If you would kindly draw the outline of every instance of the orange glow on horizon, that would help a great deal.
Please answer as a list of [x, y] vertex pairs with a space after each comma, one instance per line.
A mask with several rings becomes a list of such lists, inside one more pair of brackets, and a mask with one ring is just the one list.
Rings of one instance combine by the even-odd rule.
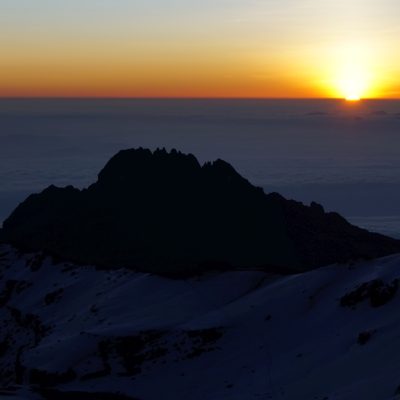
[[[0, 61], [0, 97], [17, 97], [118, 98], [340, 98], [350, 100], [357, 100], [364, 98], [397, 97], [397, 92], [385, 97], [389, 85], [385, 82], [376, 82], [369, 70], [374, 65], [361, 57], [351, 59], [333, 55], [322, 56], [317, 62], [309, 55], [303, 58], [283, 53], [273, 59], [255, 52], [240, 56], [225, 55], [217, 50], [203, 49], [189, 58], [187, 53], [182, 54], [176, 49], [169, 59], [162, 53], [156, 56], [149, 50], [134, 56], [125, 56], [122, 50], [114, 50], [114, 54], [107, 59], [94, 48], [89, 56], [84, 57], [85, 49], [79, 50], [80, 57], [74, 58], [68, 54], [55, 53], [43, 59], [37, 59], [29, 53], [15, 62]], [[328, 56], [336, 62], [327, 62]], [[23, 60], [28, 57], [29, 63]]]
[[143, 1], [109, 0], [22, 2], [8, 0], [0, 15], [0, 44], [2, 52], [0, 59], [0, 97], [52, 97], [185, 98], [338, 98], [343, 99], [400, 98], [400, 57], [398, 53], [396, 6], [387, 2], [355, 0], [321, 2], [316, 0], [310, 0], [304, 3], [282, 0], [278, 2], [209, 0], [204, 2], [184, 1]]

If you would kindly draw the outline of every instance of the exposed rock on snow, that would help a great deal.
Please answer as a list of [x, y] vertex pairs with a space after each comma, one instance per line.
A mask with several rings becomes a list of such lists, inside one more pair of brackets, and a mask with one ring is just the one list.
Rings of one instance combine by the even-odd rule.
[[[56, 399], [177, 400], [228, 400], [273, 399], [386, 400], [398, 398], [400, 359], [400, 297], [395, 289], [400, 275], [400, 255], [348, 265], [334, 265], [292, 276], [280, 276], [258, 271], [226, 271], [183, 280], [174, 280], [124, 269], [108, 271], [65, 263], [54, 264], [52, 258], [34, 254], [22, 254], [9, 246], [0, 246], [0, 289], [2, 304], [0, 311], [0, 380], [3, 387], [2, 396], [17, 392], [20, 399]], [[376, 294], [381, 301], [379, 307], [371, 307], [371, 300]]]

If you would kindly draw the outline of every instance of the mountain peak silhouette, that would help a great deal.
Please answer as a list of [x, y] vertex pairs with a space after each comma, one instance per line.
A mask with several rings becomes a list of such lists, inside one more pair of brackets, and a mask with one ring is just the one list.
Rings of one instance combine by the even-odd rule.
[[155, 151], [140, 148], [121, 151], [111, 158], [99, 174], [97, 182], [83, 190], [50, 186], [41, 193], [29, 196], [10, 216], [4, 223], [0, 238], [4, 241], [28, 250], [42, 250], [59, 257], [80, 263], [90, 263], [106, 268], [126, 267], [163, 274], [190, 274], [210, 269], [244, 268], [255, 269], [259, 268], [281, 272], [294, 272], [363, 257], [370, 258], [400, 252], [400, 241], [367, 231], [351, 225], [338, 214], [325, 212], [322, 206], [313, 203], [308, 207], [298, 202], [286, 199], [277, 193], [265, 194], [262, 189], [254, 186], [225, 161], [219, 160], [201, 165], [193, 155], [159, 149]]

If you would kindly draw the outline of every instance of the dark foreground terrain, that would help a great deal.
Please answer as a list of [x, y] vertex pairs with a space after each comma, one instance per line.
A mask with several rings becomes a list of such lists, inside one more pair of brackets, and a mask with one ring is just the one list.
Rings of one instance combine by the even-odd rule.
[[1, 398], [8, 398], [7, 394], [19, 394], [9, 399], [30, 400], [178, 400], [252, 400], [263, 399], [286, 400], [394, 400], [400, 398], [400, 346], [399, 297], [400, 259], [397, 255], [371, 261], [326, 267], [296, 275], [280, 276], [258, 271], [239, 271], [221, 272], [183, 280], [171, 279], [124, 269], [101, 271], [92, 267], [64, 263], [54, 264], [53, 260], [40, 254], [22, 254], [9, 246], [0, 246], [0, 376]]
[[386, 256], [400, 251], [399, 241], [355, 227], [336, 213], [326, 213], [320, 205], [312, 203], [309, 207], [276, 194], [266, 194], [243, 178], [226, 162], [219, 160], [201, 166], [194, 156], [171, 151], [123, 150], [112, 158], [100, 173], [97, 182], [84, 190], [51, 187], [26, 199], [7, 219], [1, 232], [0, 261], [0, 397], [24, 400], [177, 400], [248, 400], [252, 399], [379, 400], [400, 399], [400, 324], [398, 319], [400, 266], [399, 255]]

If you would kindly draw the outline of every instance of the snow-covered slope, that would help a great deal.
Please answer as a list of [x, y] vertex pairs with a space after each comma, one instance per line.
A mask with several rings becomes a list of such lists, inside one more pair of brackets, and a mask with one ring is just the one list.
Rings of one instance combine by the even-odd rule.
[[[7, 245], [0, 248], [0, 366], [2, 387], [14, 386], [22, 399], [69, 398], [56, 391], [73, 392], [70, 397], [79, 400], [78, 392], [96, 393], [91, 398], [129, 398], [143, 400], [176, 399], [199, 400], [245, 400], [249, 399], [384, 400], [400, 398], [400, 300], [396, 279], [400, 277], [400, 255], [348, 265], [334, 265], [302, 274], [282, 277], [256, 272], [229, 272], [182, 280], [172, 280], [148, 274], [139, 274], [128, 270], [100, 271], [92, 267], [78, 267], [63, 263], [54, 264], [52, 260], [36, 254], [23, 255]], [[109, 397], [101, 397], [100, 393], [114, 393]]]

